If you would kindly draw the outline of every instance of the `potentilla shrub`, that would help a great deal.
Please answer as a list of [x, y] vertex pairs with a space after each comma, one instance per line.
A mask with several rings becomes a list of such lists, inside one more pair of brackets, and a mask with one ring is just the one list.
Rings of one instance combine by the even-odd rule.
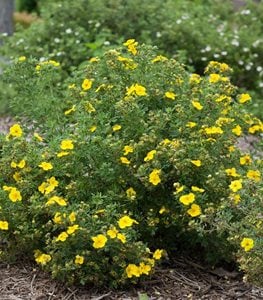
[[[249, 94], [240, 92], [230, 83], [229, 74], [232, 70], [227, 64], [212, 61], [208, 64], [203, 77], [188, 72], [176, 60], [165, 58], [149, 46], [139, 46], [135, 39], [125, 41], [123, 48], [107, 51], [102, 58], [95, 57], [83, 64], [68, 81], [68, 85], [63, 96], [66, 100], [62, 106], [50, 105], [59, 116], [55, 128], [50, 133], [50, 125], [37, 121], [30, 129], [20, 124], [11, 126], [9, 134], [1, 138], [1, 163], [0, 234], [3, 259], [27, 254], [32, 257], [55, 277], [73, 283], [106, 284], [116, 286], [146, 278], [154, 272], [154, 267], [161, 257], [176, 255], [180, 249], [196, 256], [197, 249], [207, 258], [212, 255], [214, 261], [227, 258], [233, 260], [237, 251], [243, 255], [242, 238], [253, 239], [253, 252], [261, 253], [260, 243], [252, 226], [245, 233], [236, 225], [239, 234], [238, 239], [226, 225], [232, 222], [239, 224], [244, 221], [244, 214], [240, 212], [248, 199], [254, 197], [255, 204], [261, 199], [258, 184], [262, 176], [257, 161], [247, 154], [240, 152], [236, 145], [237, 139], [245, 134], [258, 134], [262, 132], [262, 122], [246, 112], [245, 107], [252, 100]], [[49, 81], [51, 72], [59, 72], [55, 62], [46, 62], [41, 65], [21, 58], [17, 63], [26, 72], [40, 72], [39, 82]], [[41, 92], [28, 89], [28, 93], [36, 92], [41, 102]]]

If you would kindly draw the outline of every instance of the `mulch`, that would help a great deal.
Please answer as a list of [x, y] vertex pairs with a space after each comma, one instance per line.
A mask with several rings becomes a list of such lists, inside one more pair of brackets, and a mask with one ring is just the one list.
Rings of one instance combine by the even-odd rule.
[[204, 267], [188, 258], [179, 257], [166, 267], [164, 266], [157, 270], [155, 274], [148, 280], [129, 289], [116, 291], [108, 289], [99, 290], [94, 287], [86, 287], [68, 286], [56, 280], [52, 280], [48, 274], [42, 271], [34, 265], [28, 263], [24, 263], [13, 265], [0, 264], [0, 300], [6, 300], [99, 300], [103, 299], [108, 300], [117, 300], [115, 299], [130, 300], [136, 299], [143, 300], [168, 300], [170, 299], [191, 300], [258, 300], [263, 299], [263, 288], [256, 287], [244, 282], [242, 273], [235, 271], [229, 271], [221, 267], [213, 269]]

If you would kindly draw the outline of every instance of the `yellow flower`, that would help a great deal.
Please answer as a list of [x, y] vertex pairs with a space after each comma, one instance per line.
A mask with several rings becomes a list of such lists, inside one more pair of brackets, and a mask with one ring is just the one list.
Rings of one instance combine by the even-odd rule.
[[118, 224], [121, 229], [123, 229], [127, 227], [129, 227], [133, 225], [133, 223], [137, 224], [139, 223], [135, 220], [126, 215], [119, 219]]
[[9, 133], [9, 135], [15, 137], [21, 137], [23, 133], [22, 129], [19, 124], [15, 124], [10, 128]]
[[67, 204], [67, 202], [62, 197], [54, 196], [50, 198], [49, 199], [46, 203], [47, 207], [48, 206], [52, 205], [56, 203], [61, 206], [66, 206]]
[[242, 133], [242, 129], [240, 125], [238, 125], [232, 129], [232, 131], [236, 136], [240, 136]]
[[126, 145], [125, 145], [123, 149], [124, 153], [124, 155], [128, 155], [129, 153], [133, 153], [134, 152], [134, 148], [132, 146]]
[[151, 270], [151, 266], [144, 263], [142, 261], [139, 266], [140, 270], [141, 275], [142, 274], [149, 275], [149, 274]]
[[198, 167], [200, 167], [202, 164], [203, 163], [199, 160], [191, 160], [191, 163]]
[[82, 84], [82, 89], [85, 91], [89, 90], [92, 86], [92, 80], [88, 79], [84, 79], [83, 83]]
[[50, 255], [42, 253], [43, 254], [38, 255], [35, 259], [35, 260], [38, 264], [45, 265], [52, 259]]
[[65, 240], [69, 237], [68, 236], [67, 232], [63, 232], [59, 234], [59, 235], [56, 239], [56, 241], [61, 241], [62, 242], [67, 241]]
[[201, 105], [199, 101], [191, 101], [192, 104], [194, 108], [196, 108], [198, 110], [202, 110], [203, 108], [203, 106]]
[[85, 110], [89, 113], [95, 112], [96, 110], [93, 105], [89, 102], [88, 101], [85, 105]]
[[129, 52], [130, 52], [134, 55], [136, 55], [138, 51], [137, 51], [136, 47], [138, 44], [139, 43], [134, 40], [136, 39], [129, 39], [124, 43], [122, 44], [125, 46], [127, 46]]
[[167, 210], [163, 205], [159, 211], [159, 214], [162, 214], [166, 212], [169, 212], [168, 208]]
[[112, 129], [114, 132], [118, 131], [123, 127], [121, 125], [117, 124], [113, 126]]
[[253, 239], [249, 238], [243, 238], [240, 244], [243, 249], [247, 252], [251, 250], [251, 248], [252, 250], [254, 246], [254, 242]]
[[230, 153], [235, 151], [235, 146], [232, 145], [228, 147], [228, 150]]
[[255, 181], [255, 182], [259, 182], [261, 178], [261, 175], [260, 171], [256, 170], [249, 170], [246, 175], [247, 177], [248, 178]]
[[38, 141], [42, 142], [43, 140], [43, 139], [39, 134], [35, 132], [34, 135], [34, 136]]
[[191, 85], [192, 84], [199, 84], [201, 81], [202, 80], [200, 75], [198, 74], [191, 74], [190, 77], [189, 81]]
[[15, 188], [11, 188], [9, 195], [9, 199], [13, 202], [21, 201], [22, 199], [22, 195], [21, 197], [20, 191]]
[[153, 184], [154, 185], [158, 185], [161, 181], [160, 176], [161, 170], [159, 169], [154, 169], [149, 175], [149, 182]]
[[225, 169], [226, 174], [229, 176], [235, 177], [239, 177], [240, 175], [237, 173], [235, 168], [228, 168], [230, 169]]
[[131, 187], [126, 190], [126, 194], [129, 199], [134, 200], [136, 197], [136, 191]]
[[76, 84], [74, 83], [69, 85], [68, 84], [68, 89], [75, 89], [76, 88]]
[[218, 74], [212, 73], [214, 74], [210, 74], [209, 78], [209, 82], [212, 83], [216, 83], [221, 80], [221, 76]]
[[242, 188], [242, 179], [237, 180], [231, 181], [231, 185], [230, 183], [229, 187], [233, 192], [236, 192]]
[[198, 192], [203, 193], [205, 190], [196, 186], [192, 186], [191, 189], [193, 192]]
[[13, 168], [17, 168], [17, 167], [21, 169], [25, 167], [26, 163], [25, 160], [22, 160], [18, 163], [16, 163], [12, 161], [11, 163], [11, 167]]
[[122, 163], [128, 165], [131, 163], [126, 157], [120, 157], [121, 164]]
[[74, 263], [75, 261], [75, 265], [76, 264], [82, 265], [84, 262], [84, 257], [79, 255], [76, 255], [75, 259]]
[[195, 194], [191, 193], [187, 194], [180, 196], [179, 200], [182, 204], [187, 205], [188, 205], [195, 201]]
[[190, 209], [187, 210], [187, 213], [192, 217], [196, 217], [200, 215], [201, 214], [201, 210], [200, 206], [196, 204], [192, 204]]
[[103, 248], [107, 242], [107, 240], [108, 240], [106, 236], [102, 234], [99, 234], [99, 235], [92, 237], [93, 243], [93, 247], [96, 249]]
[[90, 127], [89, 130], [89, 131], [93, 133], [94, 132], [95, 132], [97, 128], [98, 127], [94, 125]]
[[153, 150], [149, 151], [144, 159], [145, 162], [149, 161], [153, 159], [157, 151], [156, 150]]
[[117, 235], [117, 239], [119, 239], [123, 244], [126, 243], [126, 236], [124, 234], [118, 233]]
[[151, 62], [154, 63], [162, 61], [165, 61], [169, 59], [164, 56], [160, 55], [159, 55], [157, 56], [153, 59], [152, 60]]
[[75, 224], [76, 225], [68, 226], [67, 230], [67, 234], [69, 235], [75, 233], [75, 230], [76, 232], [79, 228], [79, 225]]
[[157, 260], [161, 259], [162, 256], [164, 251], [159, 249], [155, 250], [155, 252], [153, 253], [153, 257], [156, 261]]
[[141, 272], [140, 271], [140, 267], [139, 267], [134, 264], [129, 264], [126, 268], [125, 270], [128, 278], [132, 278], [133, 276], [138, 277], [140, 277]]
[[71, 153], [64, 151], [60, 151], [62, 152], [57, 153], [57, 156], [58, 158], [69, 155]]
[[65, 139], [67, 140], [62, 140], [60, 146], [61, 149], [64, 150], [70, 150], [74, 149], [74, 145], [72, 140], [71, 140]]
[[251, 96], [250, 95], [246, 93], [247, 94], [241, 94], [239, 97], [239, 103], [244, 104], [242, 103], [246, 103], [246, 102], [251, 100]]
[[76, 220], [76, 216], [75, 212], [71, 212], [69, 216], [68, 217], [69, 221], [72, 223], [74, 223]]
[[214, 134], [222, 134], [223, 132], [223, 131], [220, 127], [212, 126], [213, 127], [209, 127], [205, 128], [205, 132], [207, 135]]
[[165, 93], [165, 97], [172, 100], [175, 100], [176, 94], [170, 91], [168, 91]]
[[76, 111], [76, 105], [73, 105], [72, 107], [64, 112], [65, 115], [68, 115], [73, 112]]
[[242, 197], [238, 194], [230, 194], [230, 199], [234, 201], [235, 204], [238, 204], [240, 202], [241, 198]]
[[192, 128], [198, 125], [196, 124], [198, 123], [192, 122], [188, 122], [186, 125], [186, 127]]
[[19, 62], [23, 62], [26, 61], [26, 56], [20, 56], [18, 59]]
[[53, 220], [55, 224], [61, 224], [62, 222], [62, 218], [61, 213], [57, 212], [56, 212], [54, 217]]
[[8, 230], [9, 226], [8, 222], [6, 221], [0, 221], [0, 230]]
[[136, 83], [136, 84], [131, 85], [131, 86], [126, 88], [126, 94], [127, 96], [134, 95], [141, 96], [145, 96], [147, 95], [146, 88], [141, 85], [140, 85]]
[[252, 159], [251, 159], [250, 155], [247, 154], [241, 157], [240, 158], [240, 165], [248, 165], [252, 163]]
[[38, 165], [38, 166], [44, 170], [45, 171], [47, 171], [53, 169], [53, 167], [51, 163], [47, 162], [42, 162], [42, 163]]
[[107, 233], [108, 236], [113, 239], [117, 237], [118, 231], [115, 226], [114, 228], [113, 226], [113, 228], [108, 230]]
[[17, 182], [21, 180], [22, 178], [20, 173], [19, 172], [15, 172], [13, 175], [13, 179]]

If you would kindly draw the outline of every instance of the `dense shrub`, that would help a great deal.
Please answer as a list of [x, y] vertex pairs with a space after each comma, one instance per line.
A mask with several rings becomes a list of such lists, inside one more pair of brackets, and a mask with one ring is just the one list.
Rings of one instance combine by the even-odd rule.
[[229, 63], [234, 69], [233, 82], [239, 86], [254, 91], [256, 100], [251, 108], [260, 115], [262, 111], [262, 87], [263, 83], [262, 56], [263, 49], [261, 20], [263, 15], [263, 3], [256, 4], [248, 0], [248, 5], [235, 13], [230, 1], [176, 1], [168, 0], [164, 1], [156, 0], [152, 1], [142, 0], [129, 1], [119, 0], [115, 1], [103, 0], [78, 0], [73, 2], [65, 1], [48, 1], [47, 9], [42, 11], [42, 16], [45, 21], [31, 26], [28, 30], [17, 33], [6, 42], [6, 53], [17, 57], [23, 55], [41, 58], [58, 60], [66, 70], [77, 65], [92, 56], [102, 54], [102, 48], [117, 44], [125, 39], [136, 37], [139, 42], [145, 42], [157, 45], [162, 53], [169, 56], [176, 56], [186, 63], [194, 67], [196, 72], [201, 73], [208, 62], [214, 60]]
[[[75, 71], [64, 93], [55, 80], [60, 73], [58, 63], [50, 61], [39, 64], [21, 57], [13, 67], [18, 81], [30, 84], [28, 78], [34, 83], [26, 88], [16, 83], [18, 93], [23, 93], [21, 99], [36, 98], [31, 111], [40, 103], [34, 114], [35, 121], [30, 128], [17, 124], [10, 128], [9, 135], [1, 137], [0, 228], [2, 259], [24, 255], [35, 256], [36, 262], [45, 267], [54, 277], [71, 282], [100, 284], [121, 285], [129, 281], [134, 282], [152, 273], [156, 262], [165, 254], [164, 248], [169, 255], [175, 255], [181, 250], [196, 256], [197, 249], [208, 261], [233, 260], [237, 254], [242, 267], [247, 270], [245, 262], [262, 257], [261, 238], [252, 221], [247, 222], [246, 205], [252, 198], [254, 203], [249, 206], [251, 216], [257, 212], [262, 200], [262, 190], [257, 189], [260, 179], [260, 165], [247, 154], [241, 154], [235, 145], [238, 137], [247, 132], [255, 134], [262, 132], [262, 122], [245, 112], [245, 107], [251, 100], [249, 94], [239, 92], [229, 79], [230, 67], [225, 63], [210, 62], [203, 77], [188, 72], [176, 61], [159, 55], [149, 47], [141, 46], [134, 40], [128, 40], [122, 49], [108, 51], [100, 58], [92, 58]], [[46, 124], [39, 108], [43, 103], [46, 107]], [[50, 132], [52, 117], [56, 123]], [[249, 245], [244, 245], [243, 237], [248, 239]], [[254, 264], [254, 275], [259, 271]], [[233, 223], [233, 229], [228, 226]]]

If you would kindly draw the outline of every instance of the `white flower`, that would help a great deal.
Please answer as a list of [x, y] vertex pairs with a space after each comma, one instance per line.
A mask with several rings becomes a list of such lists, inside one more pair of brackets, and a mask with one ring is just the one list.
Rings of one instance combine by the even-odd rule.
[[72, 29], [71, 28], [67, 28], [69, 29], [65, 29], [67, 30], [65, 31], [67, 34], [71, 34], [72, 33]]

